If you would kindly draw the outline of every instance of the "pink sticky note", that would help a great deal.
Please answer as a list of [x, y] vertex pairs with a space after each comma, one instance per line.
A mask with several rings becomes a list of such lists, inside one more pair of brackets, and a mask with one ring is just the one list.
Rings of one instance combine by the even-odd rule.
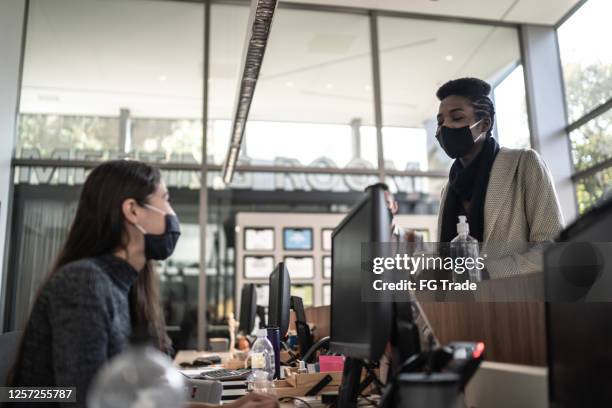
[[345, 357], [343, 356], [332, 356], [321, 355], [319, 358], [319, 372], [342, 372], [344, 367], [344, 363]]

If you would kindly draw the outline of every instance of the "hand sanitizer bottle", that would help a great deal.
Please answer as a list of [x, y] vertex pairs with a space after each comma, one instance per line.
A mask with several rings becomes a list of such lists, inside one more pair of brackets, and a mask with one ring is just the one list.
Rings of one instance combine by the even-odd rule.
[[[457, 230], [458, 235], [450, 242], [451, 255], [453, 259], [463, 258], [464, 260], [460, 267], [457, 266], [453, 272], [453, 282], [457, 282], [461, 283], [469, 280], [471, 282], [480, 282], [482, 279], [481, 274], [481, 270], [476, 267], [476, 259], [479, 255], [479, 248], [478, 241], [469, 234], [469, 226], [466, 216], [460, 215]], [[469, 264], [473, 268], [468, 268], [464, 265], [466, 259], [470, 259]]]

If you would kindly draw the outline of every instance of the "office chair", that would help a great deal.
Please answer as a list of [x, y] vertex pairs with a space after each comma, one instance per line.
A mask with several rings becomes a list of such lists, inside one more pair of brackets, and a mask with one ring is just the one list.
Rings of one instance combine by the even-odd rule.
[[10, 369], [14, 364], [18, 349], [19, 343], [22, 333], [21, 331], [13, 331], [0, 334], [0, 354], [3, 358], [0, 358], [0, 386], [6, 386], [6, 378]]

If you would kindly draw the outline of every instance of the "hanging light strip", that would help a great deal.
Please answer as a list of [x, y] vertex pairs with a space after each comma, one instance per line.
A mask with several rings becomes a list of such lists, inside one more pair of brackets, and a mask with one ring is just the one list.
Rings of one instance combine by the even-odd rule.
[[236, 97], [231, 137], [223, 168], [223, 181], [227, 185], [232, 181], [242, 142], [251, 104], [270, 33], [273, 18], [278, 0], [252, 0], [246, 40], [243, 54], [238, 92]]

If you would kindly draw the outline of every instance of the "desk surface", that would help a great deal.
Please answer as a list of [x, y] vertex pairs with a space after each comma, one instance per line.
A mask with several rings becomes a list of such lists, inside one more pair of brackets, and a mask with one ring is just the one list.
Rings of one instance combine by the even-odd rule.
[[229, 361], [232, 357], [230, 351], [224, 352], [208, 352], [193, 350], [182, 350], [177, 353], [174, 360], [175, 365], [179, 365], [182, 363], [190, 363], [197, 358], [207, 357], [212, 356], [219, 356], [223, 363]]

